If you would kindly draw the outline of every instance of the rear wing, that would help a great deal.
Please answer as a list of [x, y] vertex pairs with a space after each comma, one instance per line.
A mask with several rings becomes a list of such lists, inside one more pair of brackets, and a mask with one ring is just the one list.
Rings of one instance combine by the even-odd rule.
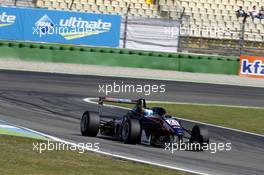
[[144, 99], [140, 99], [136, 100], [128, 99], [115, 98], [107, 97], [99, 97], [98, 104], [98, 111], [99, 115], [101, 115], [103, 111], [103, 106], [104, 102], [122, 103], [125, 104], [135, 104], [136, 109], [137, 108], [141, 107], [146, 108], [146, 100]]

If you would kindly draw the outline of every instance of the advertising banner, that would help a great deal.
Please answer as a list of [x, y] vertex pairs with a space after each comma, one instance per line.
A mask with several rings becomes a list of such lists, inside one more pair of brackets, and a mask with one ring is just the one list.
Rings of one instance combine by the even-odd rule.
[[239, 76], [249, 77], [260, 78], [264, 78], [264, 57], [258, 56], [241, 55], [240, 58], [240, 63]]
[[0, 7], [0, 39], [15, 40], [24, 40], [31, 41], [46, 42], [70, 44], [85, 45], [100, 46], [119, 47], [121, 17], [117, 15], [83, 13], [60, 11], [41, 9], [36, 9], [8, 7]]
[[[130, 49], [145, 50], [155, 51], [170, 52], [177, 52], [178, 47], [179, 33], [179, 28], [180, 24], [178, 20], [164, 19], [156, 19], [137, 17], [128, 17], [127, 26], [126, 44], [126, 48]], [[125, 18], [121, 24], [122, 32], [125, 26]], [[123, 33], [121, 33], [121, 38], [125, 39], [124, 38]], [[121, 39], [121, 46], [123, 42]]]

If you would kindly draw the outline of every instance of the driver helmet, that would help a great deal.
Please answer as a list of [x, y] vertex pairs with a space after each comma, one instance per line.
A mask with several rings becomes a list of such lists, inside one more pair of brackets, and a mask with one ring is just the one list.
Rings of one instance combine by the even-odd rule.
[[144, 109], [144, 116], [152, 116], [153, 114], [153, 110], [148, 109]]

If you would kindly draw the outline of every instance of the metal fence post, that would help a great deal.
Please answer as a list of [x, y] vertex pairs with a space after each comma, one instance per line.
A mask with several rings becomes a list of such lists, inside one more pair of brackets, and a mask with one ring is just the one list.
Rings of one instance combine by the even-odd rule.
[[180, 38], [181, 33], [181, 29], [183, 21], [183, 17], [185, 12], [185, 8], [184, 6], [183, 11], [180, 15], [179, 23], [178, 30], [178, 51], [177, 52], [181, 51], [181, 36]]
[[243, 20], [241, 28], [240, 43], [239, 51], [240, 55], [244, 52], [243, 51], [245, 39], [244, 34], [245, 36], [245, 24], [248, 17], [247, 13]]
[[72, 0], [70, 5], [69, 9], [72, 10], [72, 6], [73, 6], [75, 0]]
[[129, 4], [127, 10], [125, 17], [125, 21], [124, 32], [123, 36], [124, 34], [123, 38], [124, 36], [123, 41], [123, 48], [126, 48], [127, 32], [128, 20], [128, 15], [130, 11], [130, 5], [132, 4]]

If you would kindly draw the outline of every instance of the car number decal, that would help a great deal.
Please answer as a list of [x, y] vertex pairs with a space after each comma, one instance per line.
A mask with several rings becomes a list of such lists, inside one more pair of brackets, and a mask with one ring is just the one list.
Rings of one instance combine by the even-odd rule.
[[167, 123], [172, 126], [180, 126], [179, 122], [177, 120], [173, 120], [169, 119], [171, 120], [166, 120]]

